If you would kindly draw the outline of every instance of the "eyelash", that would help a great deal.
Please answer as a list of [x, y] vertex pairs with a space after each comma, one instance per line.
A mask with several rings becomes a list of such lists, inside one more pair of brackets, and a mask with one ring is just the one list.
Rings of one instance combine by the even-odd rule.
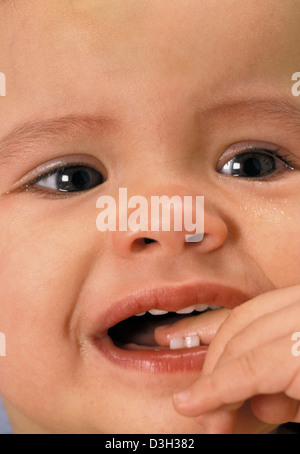
[[249, 147], [231, 157], [227, 162], [231, 161], [230, 160], [248, 153], [265, 153], [283, 162], [287, 166], [278, 169], [277, 171], [265, 176], [261, 177], [244, 177], [245, 180], [255, 182], [259, 181], [262, 182], [266, 182], [270, 181], [275, 180], [279, 177], [282, 172], [289, 170], [296, 170], [297, 163], [291, 160], [290, 156], [278, 153], [278, 151], [281, 149], [279, 148], [275, 150], [266, 149], [259, 147]]
[[25, 192], [29, 192], [32, 193], [41, 199], [66, 199], [77, 196], [81, 194], [80, 192], [68, 193], [59, 193], [43, 191], [43, 190], [32, 187], [25, 189]]
[[[68, 162], [55, 168], [48, 172], [42, 174], [36, 177], [35, 179], [19, 188], [18, 192], [29, 191], [41, 198], [54, 199], [68, 198], [77, 196], [88, 191], [83, 191], [64, 193], [62, 192], [58, 193], [41, 189], [36, 188], [33, 186], [40, 181], [44, 179], [49, 177], [59, 171], [67, 168], [79, 166], [83, 166], [86, 165], [82, 162]], [[277, 153], [281, 149], [274, 150], [264, 149], [257, 147], [251, 147], [246, 149], [239, 153], [235, 154], [236, 155], [230, 158], [232, 159], [242, 155], [250, 152], [265, 153], [269, 154], [275, 158], [280, 160], [291, 170], [295, 170], [296, 163], [290, 159], [290, 156]], [[275, 180], [282, 171], [288, 170], [284, 167], [273, 173], [264, 177], [250, 178], [245, 178], [246, 180], [263, 181]]]
[[23, 185], [19, 188], [18, 192], [30, 192], [36, 195], [40, 198], [55, 199], [60, 199], [65, 198], [65, 199], [77, 196], [83, 194], [88, 191], [69, 192], [69, 193], [65, 192], [61, 192], [57, 193], [53, 191], [48, 191], [41, 188], [39, 189], [33, 186], [40, 181], [49, 177], [61, 170], [72, 167], [82, 166], [91, 167], [90, 165], [87, 165], [82, 162], [67, 162], [52, 169], [48, 172], [41, 174], [31, 181]]
[[48, 172], [41, 174], [33, 180], [25, 185], [28, 186], [33, 185], [35, 184], [42, 180], [42, 179], [47, 178], [56, 173], [57, 171], [64, 170], [64, 169], [69, 167], [82, 165], [82, 163], [66, 163], [66, 164], [59, 166], [55, 168]]
[[266, 153], [271, 155], [276, 158], [280, 159], [282, 161], [289, 167], [293, 170], [296, 165], [296, 162], [291, 161], [289, 155], [282, 155], [278, 153], [279, 149], [273, 151], [273, 150], [264, 149], [257, 147], [256, 149], [255, 147], [246, 151], [259, 152], [266, 152]]

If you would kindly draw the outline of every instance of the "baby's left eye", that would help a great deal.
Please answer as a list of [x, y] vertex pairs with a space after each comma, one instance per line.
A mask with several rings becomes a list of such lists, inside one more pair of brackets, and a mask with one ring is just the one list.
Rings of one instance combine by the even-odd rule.
[[292, 167], [280, 157], [265, 151], [252, 151], [250, 152], [245, 152], [238, 155], [229, 160], [219, 171], [219, 173], [238, 177], [251, 178], [259, 178], [266, 177], [276, 172], [280, 169], [287, 168], [291, 169]]
[[35, 186], [41, 188], [45, 188], [49, 190], [60, 192], [77, 192], [86, 191], [94, 188], [99, 185], [103, 184], [105, 182], [105, 178], [102, 173], [95, 169], [85, 166], [66, 166], [62, 168], [54, 170], [47, 174], [41, 176], [31, 183], [30, 186]]

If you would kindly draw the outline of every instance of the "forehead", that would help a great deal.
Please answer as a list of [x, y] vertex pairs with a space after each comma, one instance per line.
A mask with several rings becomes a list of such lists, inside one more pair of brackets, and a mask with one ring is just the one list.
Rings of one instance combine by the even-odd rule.
[[298, 69], [294, 66], [300, 59], [300, 11], [293, 0], [260, 0], [245, 3], [238, 0], [163, 0], [52, 0], [7, 0], [1, 5], [0, 26], [0, 70], [6, 74], [10, 102], [20, 107], [17, 111], [23, 114], [22, 106], [31, 105], [32, 111], [43, 112], [43, 105], [58, 110], [62, 105], [71, 109], [77, 103], [96, 106], [100, 102], [105, 104], [107, 93], [113, 94], [116, 100], [138, 90], [142, 98], [151, 93], [159, 99], [169, 93], [170, 97], [182, 90], [198, 91], [200, 97], [208, 93], [215, 96], [257, 81], [267, 84], [275, 80], [290, 86], [290, 76]]
[[3, 0], [1, 14], [1, 52], [8, 50], [18, 57], [34, 57], [30, 52], [35, 51], [39, 57], [44, 55], [52, 64], [57, 59], [57, 66], [62, 64], [62, 57], [82, 58], [86, 56], [101, 60], [103, 65], [110, 64], [110, 68], [132, 68], [138, 61], [149, 69], [153, 67], [153, 63], [175, 70], [184, 69], [180, 64], [188, 65], [213, 61], [217, 65], [219, 61], [225, 65], [230, 53], [230, 59], [235, 60], [235, 55], [245, 49], [253, 55], [255, 51], [261, 55], [265, 47], [270, 51], [280, 50], [281, 45], [289, 45], [291, 52], [295, 45], [295, 33], [297, 33], [300, 15], [299, 9], [294, 0], [279, 0], [274, 4], [273, 0], [258, 0], [241, 4], [240, 0], [186, 0], [113, 0], [32, 0], [29, 5], [28, 0]]

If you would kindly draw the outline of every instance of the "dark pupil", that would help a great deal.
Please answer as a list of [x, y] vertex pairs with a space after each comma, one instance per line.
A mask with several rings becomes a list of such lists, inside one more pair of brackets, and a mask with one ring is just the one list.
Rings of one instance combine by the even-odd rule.
[[243, 165], [243, 169], [244, 173], [248, 176], [252, 176], [254, 177], [260, 175], [262, 168], [261, 164], [258, 159], [254, 158], [250, 158], [246, 160]]
[[92, 169], [88, 169], [80, 167], [74, 168], [67, 168], [60, 171], [57, 175], [57, 186], [60, 191], [71, 192], [81, 191], [87, 189], [91, 189], [91, 188], [103, 183], [103, 175], [99, 172], [93, 171]]
[[74, 186], [77, 189], [81, 189], [83, 188], [90, 183], [90, 176], [86, 171], [80, 170], [75, 172], [74, 172], [72, 176], [72, 182]]

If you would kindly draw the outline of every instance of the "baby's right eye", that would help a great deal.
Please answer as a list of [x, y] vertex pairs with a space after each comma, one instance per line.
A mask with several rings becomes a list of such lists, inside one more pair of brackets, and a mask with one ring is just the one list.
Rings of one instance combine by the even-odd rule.
[[40, 176], [33, 181], [26, 185], [26, 187], [33, 187], [44, 188], [50, 191], [69, 193], [81, 192], [90, 190], [104, 183], [105, 179], [104, 175], [99, 171], [90, 167], [82, 165], [66, 165], [63, 167], [54, 169], [46, 174]]

